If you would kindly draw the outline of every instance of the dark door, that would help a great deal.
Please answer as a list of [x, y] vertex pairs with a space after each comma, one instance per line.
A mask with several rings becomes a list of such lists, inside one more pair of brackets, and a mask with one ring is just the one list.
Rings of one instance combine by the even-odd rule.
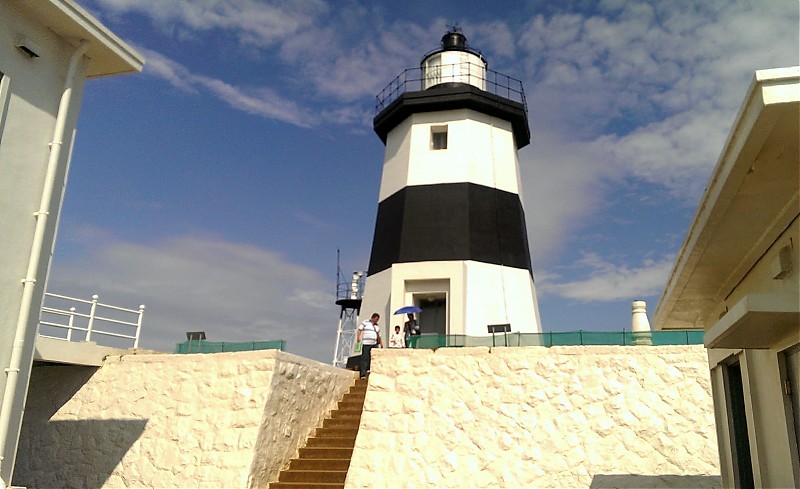
[[[784, 394], [789, 396], [789, 406], [791, 414], [787, 423], [795, 429], [793, 434], [790, 429], [790, 436], [794, 434], [795, 444], [790, 449], [794, 451], [792, 455], [793, 460], [800, 460], [800, 345], [796, 345], [784, 352], [786, 376], [784, 388]], [[800, 474], [796, 470], [795, 475], [795, 483], [800, 485]]]
[[725, 367], [727, 388], [727, 399], [731, 440], [732, 456], [735, 487], [743, 489], [755, 489], [746, 416], [742, 377], [740, 364], [736, 362]]
[[419, 300], [419, 307], [423, 310], [419, 314], [419, 319], [420, 329], [422, 334], [438, 334], [443, 335], [447, 334], [446, 328], [447, 320], [446, 299], [443, 297], [425, 298]]

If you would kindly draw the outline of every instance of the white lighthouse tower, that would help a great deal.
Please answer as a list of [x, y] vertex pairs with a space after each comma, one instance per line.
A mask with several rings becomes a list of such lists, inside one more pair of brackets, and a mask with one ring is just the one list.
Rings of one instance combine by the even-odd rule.
[[384, 333], [406, 320], [403, 316], [391, 316], [399, 308], [412, 305], [422, 309], [419, 318], [422, 333], [487, 336], [492, 326], [502, 331], [537, 333], [541, 331], [521, 194], [517, 150], [529, 143], [530, 136], [522, 82], [490, 70], [482, 54], [468, 46], [464, 35], [456, 28], [443, 35], [440, 48], [424, 55], [419, 69], [406, 70], [378, 95], [374, 130], [386, 145], [376, 224], [361, 314], [381, 313]]

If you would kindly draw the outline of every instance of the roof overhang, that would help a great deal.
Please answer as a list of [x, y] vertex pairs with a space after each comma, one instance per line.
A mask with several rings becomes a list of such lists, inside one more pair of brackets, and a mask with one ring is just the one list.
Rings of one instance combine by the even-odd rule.
[[140, 72], [144, 63], [144, 58], [72, 0], [28, 0], [16, 2], [18, 8], [37, 19], [56, 34], [77, 46], [81, 40], [89, 41], [90, 46], [86, 54], [88, 59], [86, 76], [90, 78], [136, 72]]
[[[800, 66], [757, 71], [735, 121], [686, 237], [653, 317], [654, 329], [710, 328], [705, 319], [711, 309], [725, 299], [783, 231], [800, 215], [800, 167], [798, 142], [800, 131]], [[747, 309], [737, 321], [731, 315], [732, 324], [748, 324], [759, 310], [749, 307], [746, 302], [740, 306]]]
[[705, 346], [709, 348], [724, 348], [728, 349], [745, 348], [768, 348], [785, 336], [797, 331], [798, 324], [800, 324], [800, 308], [795, 300], [785, 300], [779, 296], [762, 294], [752, 294], [746, 296], [733, 306], [729, 310], [721, 319], [707, 330], [704, 336]]

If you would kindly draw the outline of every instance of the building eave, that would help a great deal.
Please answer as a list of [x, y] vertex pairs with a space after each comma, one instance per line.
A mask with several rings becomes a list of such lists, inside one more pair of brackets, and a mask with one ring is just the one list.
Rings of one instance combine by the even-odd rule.
[[88, 59], [86, 76], [90, 78], [128, 73], [140, 72], [144, 63], [144, 58], [76, 3], [72, 0], [31, 0], [17, 3], [19, 8], [37, 19], [56, 34], [77, 46], [82, 39], [91, 42], [86, 55]]
[[778, 236], [800, 213], [798, 143], [800, 128], [800, 67], [757, 71], [735, 120], [653, 316], [654, 329], [709, 328], [704, 316], [713, 306], [726, 298]]

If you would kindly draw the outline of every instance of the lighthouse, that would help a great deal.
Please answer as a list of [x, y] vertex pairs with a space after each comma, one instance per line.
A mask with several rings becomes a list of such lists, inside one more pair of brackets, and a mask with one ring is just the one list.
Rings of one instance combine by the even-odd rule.
[[361, 313], [367, 317], [374, 312], [381, 314], [384, 337], [406, 318], [392, 314], [403, 306], [416, 306], [422, 310], [417, 317], [423, 334], [486, 336], [495, 331], [539, 333], [541, 329], [521, 193], [517, 150], [529, 144], [530, 136], [524, 92], [520, 81], [488, 69], [487, 59], [478, 51], [468, 46], [466, 37], [455, 27], [442, 37], [440, 47], [424, 55], [419, 67], [405, 70], [376, 97], [375, 131], [385, 145], [378, 209]]

